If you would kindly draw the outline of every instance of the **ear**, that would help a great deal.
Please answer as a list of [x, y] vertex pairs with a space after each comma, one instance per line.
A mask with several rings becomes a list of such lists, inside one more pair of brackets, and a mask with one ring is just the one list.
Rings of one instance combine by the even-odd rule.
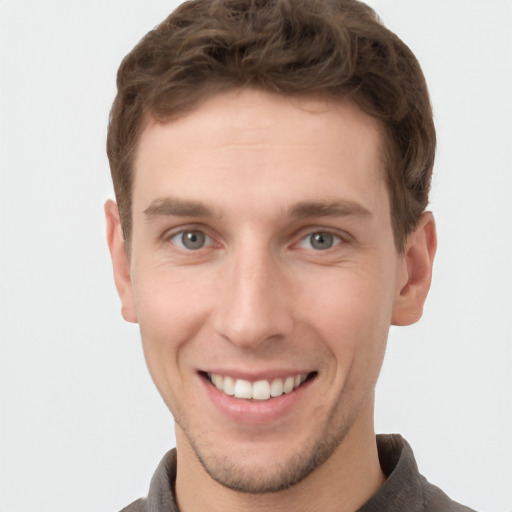
[[133, 292], [133, 288], [130, 273], [130, 265], [128, 255], [125, 250], [123, 234], [117, 205], [113, 200], [108, 200], [105, 204], [104, 208], [106, 221], [107, 235], [107, 240], [111, 256], [115, 283], [118, 294], [121, 300], [122, 309], [121, 310], [123, 318], [129, 322], [137, 323], [137, 317], [134, 305]]
[[430, 288], [433, 263], [437, 245], [437, 239], [435, 223], [432, 213], [426, 211], [422, 216], [417, 228], [408, 236], [406, 247], [403, 254], [404, 278], [394, 302], [392, 320], [392, 325], [410, 325], [416, 322], [421, 318], [423, 311], [423, 306]]

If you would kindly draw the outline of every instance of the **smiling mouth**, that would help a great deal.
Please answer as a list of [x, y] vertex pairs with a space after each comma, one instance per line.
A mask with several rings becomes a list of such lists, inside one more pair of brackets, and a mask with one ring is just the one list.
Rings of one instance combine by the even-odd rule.
[[236, 379], [231, 377], [213, 373], [201, 373], [205, 378], [220, 391], [226, 395], [241, 399], [250, 399], [260, 401], [265, 401], [272, 398], [276, 398], [284, 394], [290, 393], [302, 386], [305, 382], [310, 380], [316, 376], [316, 372], [312, 372], [268, 380], [263, 379], [253, 382], [242, 379]]

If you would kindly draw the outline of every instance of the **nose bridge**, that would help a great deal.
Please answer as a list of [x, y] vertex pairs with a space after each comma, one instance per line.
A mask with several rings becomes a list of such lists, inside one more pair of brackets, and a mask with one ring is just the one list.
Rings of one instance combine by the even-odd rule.
[[266, 244], [247, 241], [233, 251], [227, 259], [225, 272], [216, 313], [216, 331], [234, 344], [247, 347], [257, 345], [270, 339], [275, 339], [285, 336], [291, 327], [292, 321], [289, 305], [286, 300], [286, 278], [278, 258]]

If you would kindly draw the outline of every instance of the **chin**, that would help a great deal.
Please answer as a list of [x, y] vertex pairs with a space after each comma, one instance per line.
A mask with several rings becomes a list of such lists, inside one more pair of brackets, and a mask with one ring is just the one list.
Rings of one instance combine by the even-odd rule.
[[196, 443], [188, 439], [198, 460], [208, 475], [219, 484], [231, 490], [242, 493], [257, 494], [275, 493], [292, 487], [305, 479], [320, 466], [328, 460], [344, 439], [349, 427], [325, 433], [315, 442], [298, 443], [290, 448], [292, 455], [279, 454], [277, 450], [267, 446], [268, 455], [264, 453], [256, 446], [245, 449], [228, 448], [221, 454], [212, 454], [204, 444]]

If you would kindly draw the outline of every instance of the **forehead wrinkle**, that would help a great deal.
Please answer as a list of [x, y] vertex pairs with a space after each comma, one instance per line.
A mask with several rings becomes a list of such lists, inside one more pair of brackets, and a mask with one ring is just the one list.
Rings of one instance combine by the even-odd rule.
[[143, 212], [147, 220], [151, 219], [158, 216], [172, 216], [195, 217], [214, 217], [214, 211], [202, 202], [191, 200], [187, 200], [170, 197], [154, 199], [151, 203]]

